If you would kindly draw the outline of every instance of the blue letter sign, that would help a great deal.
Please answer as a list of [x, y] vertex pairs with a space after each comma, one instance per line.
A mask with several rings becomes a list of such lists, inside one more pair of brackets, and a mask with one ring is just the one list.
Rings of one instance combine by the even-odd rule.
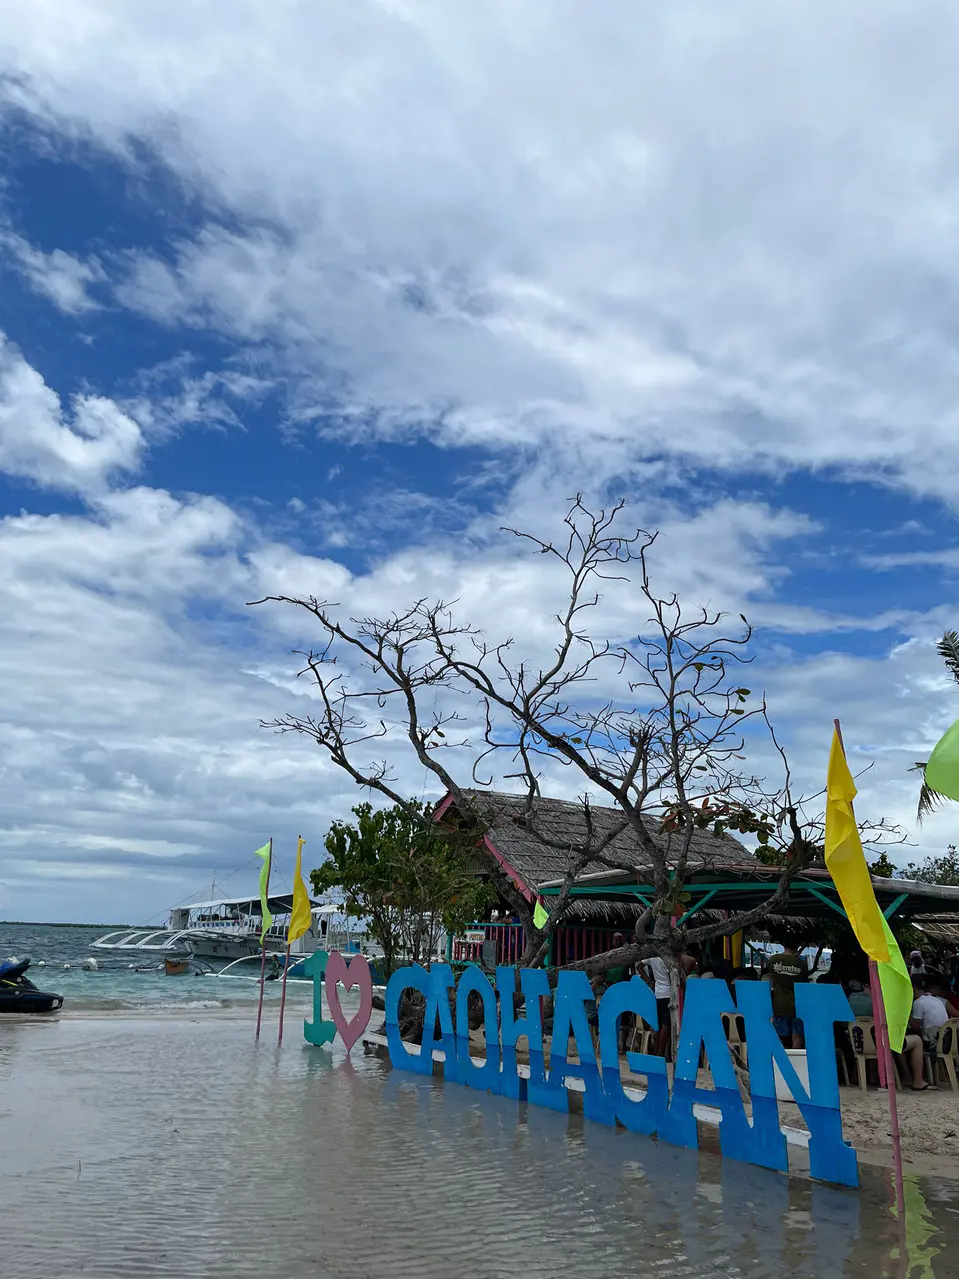
[[[429, 970], [415, 964], [394, 972], [386, 988], [386, 1038], [392, 1066], [424, 1074], [432, 1073], [434, 1052], [443, 1059], [445, 1078], [474, 1088], [560, 1110], [568, 1109], [568, 1080], [581, 1081], [586, 1117], [693, 1148], [698, 1140], [695, 1106], [706, 1106], [721, 1111], [720, 1140], [724, 1156], [779, 1170], [787, 1170], [786, 1140], [779, 1121], [775, 1074], [777, 1067], [808, 1125], [810, 1168], [814, 1178], [854, 1186], [858, 1184], [856, 1152], [843, 1140], [833, 1024], [854, 1021], [847, 997], [837, 985], [801, 985], [796, 987], [797, 1015], [804, 1022], [809, 1088], [803, 1087], [772, 1025], [771, 990], [766, 982], [736, 982], [735, 999], [724, 982], [699, 980], [688, 984], [671, 1096], [664, 1059], [628, 1051], [625, 1061], [632, 1076], [646, 1077], [645, 1093], [622, 1082], [619, 1041], [623, 1014], [631, 1014], [653, 1028], [658, 1023], [655, 997], [639, 977], [614, 984], [598, 1002], [598, 1027], [591, 1027], [586, 1011], [593, 998], [589, 982], [581, 971], [560, 971], [554, 991], [543, 969], [518, 969], [525, 1014], [517, 1018], [515, 1007], [517, 969], [498, 967], [495, 988], [479, 968], [469, 967], [457, 982], [449, 964], [434, 964]], [[746, 1024], [752, 1116], [747, 1115], [723, 1026], [723, 1013], [739, 1014]], [[421, 1049], [402, 1041], [397, 1015], [404, 992], [419, 991], [426, 1005]], [[310, 1043], [329, 1042], [334, 1025], [321, 1019], [325, 953], [306, 962], [314, 983], [314, 1020], [303, 1028]], [[482, 1003], [486, 1060], [472, 1055], [469, 1034], [470, 996]], [[544, 1044], [543, 1010], [547, 999], [553, 1000], [554, 1015], [548, 1056]], [[700, 1088], [696, 1081], [703, 1051], [710, 1066], [714, 1088]], [[528, 1041], [528, 1078], [517, 1064], [517, 1040]], [[571, 1041], [576, 1059], [568, 1060]]]

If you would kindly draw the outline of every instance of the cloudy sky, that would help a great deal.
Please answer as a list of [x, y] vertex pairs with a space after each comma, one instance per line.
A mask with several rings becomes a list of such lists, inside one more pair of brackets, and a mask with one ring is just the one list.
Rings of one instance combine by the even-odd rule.
[[[907, 771], [959, 712], [959, 691], [940, 671], [934, 638], [959, 622], [959, 106], [954, 89], [959, 14], [921, 0], [876, 0], [830, 8], [793, 2], [510, 0], [241, 0], [197, 6], [181, 0], [0, 1], [0, 918], [141, 921], [230, 874], [240, 893], [253, 885], [251, 851], [271, 833], [288, 864], [297, 832], [317, 855], [328, 823], [362, 797], [305, 742], [260, 731], [259, 721], [303, 705], [290, 648], [310, 637], [280, 612], [244, 607], [266, 591], [306, 589], [369, 613], [424, 595], [458, 596], [471, 619], [536, 647], [556, 588], [543, 566], [497, 536], [504, 522], [550, 531], [571, 492], [628, 496], [632, 521], [664, 530], [659, 568], [690, 599], [746, 612], [756, 624], [759, 673], [804, 782], [822, 778], [834, 714], [866, 774], [860, 810], [908, 823], [915, 857], [942, 849], [956, 831], [951, 813], [915, 828], [915, 779]], [[616, 638], [637, 624], [628, 595], [604, 615]], [[422, 793], [423, 771], [400, 763], [402, 784]]]

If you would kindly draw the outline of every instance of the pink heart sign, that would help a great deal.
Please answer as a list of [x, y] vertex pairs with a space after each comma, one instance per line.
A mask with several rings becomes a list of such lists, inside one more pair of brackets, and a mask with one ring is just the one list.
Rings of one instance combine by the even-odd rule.
[[[372, 1013], [372, 976], [366, 957], [356, 955], [348, 965], [341, 953], [335, 951], [329, 955], [325, 971], [325, 994], [331, 1017], [348, 1052], [367, 1028]], [[340, 998], [337, 987], [340, 983], [346, 992], [355, 986], [359, 987], [360, 1005], [355, 1015], [349, 1021], [344, 1014], [340, 1004]]]

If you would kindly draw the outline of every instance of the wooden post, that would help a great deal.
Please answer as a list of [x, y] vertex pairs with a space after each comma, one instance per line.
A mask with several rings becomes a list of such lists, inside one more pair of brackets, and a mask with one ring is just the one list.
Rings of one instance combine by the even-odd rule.
[[[265, 926], [261, 934], [261, 964], [259, 994], [255, 1039], [257, 1042], [260, 1036], [262, 1013], [264, 994], [266, 951], [265, 946]], [[273, 840], [270, 836], [269, 843], [269, 851], [267, 865], [267, 900], [269, 895], [269, 881], [272, 868], [272, 846]]]

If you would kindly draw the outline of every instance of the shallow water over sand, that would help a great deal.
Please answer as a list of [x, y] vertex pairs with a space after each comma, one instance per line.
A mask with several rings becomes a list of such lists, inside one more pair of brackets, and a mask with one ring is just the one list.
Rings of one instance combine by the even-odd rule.
[[959, 1205], [952, 1182], [910, 1178], [909, 1263], [900, 1251], [897, 1226], [886, 1211], [887, 1175], [864, 1167], [861, 1192], [841, 1191], [660, 1144], [583, 1121], [391, 1071], [387, 1062], [355, 1052], [355, 1061], [305, 1045], [295, 1016], [281, 1051], [274, 1046], [275, 1017], [257, 1048], [249, 1024], [208, 1016], [193, 1020], [72, 1020], [0, 1024], [0, 1190], [3, 1206], [2, 1273], [28, 1279], [81, 1275], [219, 1279], [228, 1276], [430, 1277], [677, 1276], [791, 1279], [801, 1276], [956, 1276]]

